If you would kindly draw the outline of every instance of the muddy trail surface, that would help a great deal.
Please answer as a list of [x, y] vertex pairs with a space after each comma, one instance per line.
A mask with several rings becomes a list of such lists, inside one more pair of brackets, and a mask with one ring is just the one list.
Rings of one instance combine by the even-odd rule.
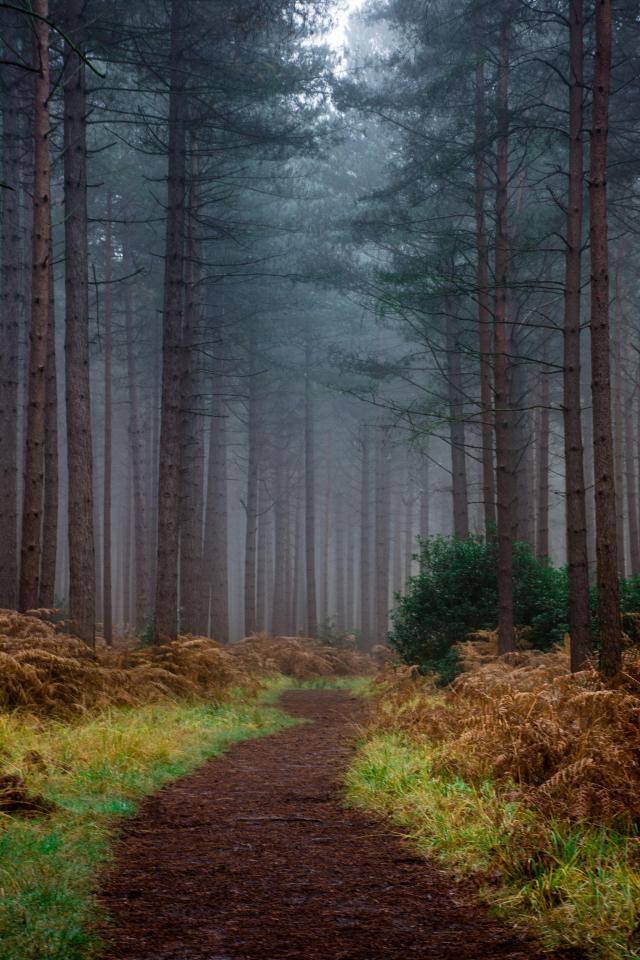
[[428, 960], [540, 960], [534, 944], [517, 938], [509, 928], [493, 918], [442, 870], [417, 858], [385, 825], [342, 807], [340, 800], [340, 777], [350, 757], [354, 726], [363, 708], [356, 698], [341, 691], [312, 690], [285, 693], [281, 704], [290, 714], [314, 720], [273, 736], [239, 744], [192, 775], [166, 787], [146, 801], [121, 836], [114, 864], [104, 882], [101, 898], [114, 923], [106, 933], [109, 960], [336, 960], [405, 960], [412, 957]]

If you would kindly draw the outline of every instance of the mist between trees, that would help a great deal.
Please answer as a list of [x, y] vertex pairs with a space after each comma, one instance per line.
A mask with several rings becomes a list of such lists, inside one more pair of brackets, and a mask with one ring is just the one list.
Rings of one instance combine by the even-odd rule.
[[498, 538], [499, 652], [514, 649], [512, 543], [526, 541], [541, 559], [568, 566], [573, 667], [581, 666], [592, 650], [589, 587], [597, 583], [601, 665], [609, 676], [619, 668], [621, 649], [618, 576], [640, 573], [638, 436], [640, 429], [636, 302], [638, 27], [635, 4], [459, 0], [370, 0], [349, 18], [343, 51], [326, 43], [340, 4], [267, 0], [108, 3], [97, 0], [1, 3], [2, 207], [0, 319], [0, 605], [23, 608], [62, 606], [85, 641], [136, 631], [155, 641], [187, 631], [228, 640], [256, 630], [282, 634], [355, 633], [364, 647], [385, 640], [393, 595], [417, 569], [418, 537], [437, 533]]

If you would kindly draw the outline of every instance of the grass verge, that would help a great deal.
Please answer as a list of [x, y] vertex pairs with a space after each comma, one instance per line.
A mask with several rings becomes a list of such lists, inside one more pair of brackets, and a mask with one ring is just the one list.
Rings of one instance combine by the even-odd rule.
[[482, 896], [513, 925], [537, 936], [547, 948], [580, 947], [599, 960], [637, 960], [640, 956], [640, 837], [620, 835], [610, 828], [547, 819], [497, 789], [489, 779], [474, 785], [446, 772], [446, 749], [401, 735], [385, 733], [373, 736], [362, 745], [346, 778], [346, 797], [349, 804], [387, 816], [423, 856], [441, 860], [459, 876], [478, 878]]
[[276, 732], [298, 722], [263, 702], [245, 702], [239, 697], [220, 707], [165, 704], [113, 709], [80, 723], [69, 724], [31, 719], [11, 714], [0, 714], [0, 748], [5, 772], [21, 777], [30, 793], [53, 805], [51, 814], [33, 819], [9, 817], [0, 826], [0, 960], [85, 960], [100, 947], [93, 928], [100, 915], [93, 897], [97, 872], [108, 859], [117, 818], [134, 814], [139, 800], [168, 782], [184, 775], [237, 741]]

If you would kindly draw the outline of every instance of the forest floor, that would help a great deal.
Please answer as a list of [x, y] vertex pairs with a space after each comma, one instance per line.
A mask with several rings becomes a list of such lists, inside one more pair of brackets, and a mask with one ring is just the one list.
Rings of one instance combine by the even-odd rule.
[[351, 756], [355, 730], [364, 708], [362, 701], [347, 691], [315, 689], [286, 692], [280, 704], [291, 715], [309, 721], [260, 740], [243, 742], [187, 777], [170, 784], [143, 802], [136, 816], [125, 825], [109, 872], [104, 878], [100, 898], [112, 922], [103, 932], [109, 960], [384, 960], [414, 956], [423, 960], [535, 960], [542, 955], [533, 943], [518, 936], [477, 901], [472, 888], [454, 880], [441, 868], [418, 857], [382, 822], [345, 808], [342, 799], [342, 776]]

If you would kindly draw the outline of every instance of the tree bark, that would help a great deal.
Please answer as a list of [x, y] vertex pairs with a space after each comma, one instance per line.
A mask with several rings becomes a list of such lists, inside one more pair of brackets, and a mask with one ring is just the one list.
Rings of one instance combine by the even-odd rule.
[[370, 497], [371, 483], [371, 435], [370, 428], [365, 424], [362, 430], [361, 459], [360, 500], [360, 627], [362, 644], [365, 649], [369, 648], [373, 645], [374, 639], [371, 616], [372, 611], [371, 592], [371, 505]]
[[258, 386], [255, 359], [255, 346], [252, 341], [250, 348], [248, 387], [249, 391], [248, 406], [247, 446], [248, 452], [245, 548], [245, 573], [244, 598], [245, 634], [251, 634], [257, 630], [256, 613], [256, 592], [258, 503], [259, 465], [260, 454], [259, 447], [259, 431]]
[[275, 523], [274, 527], [275, 537], [275, 574], [273, 594], [273, 610], [272, 627], [274, 635], [284, 635], [287, 631], [288, 608], [287, 599], [287, 562], [288, 538], [286, 473], [285, 458], [281, 451], [276, 464], [275, 489]]
[[596, 538], [598, 617], [600, 644], [600, 668], [605, 677], [610, 678], [619, 671], [622, 661], [622, 628], [619, 604], [618, 559], [616, 498], [611, 415], [609, 324], [609, 259], [606, 179], [607, 174], [608, 116], [612, 34], [611, 0], [595, 0], [596, 43], [593, 82], [591, 145], [589, 186], [590, 208], [591, 302], [591, 349], [593, 432], [596, 501]]
[[388, 628], [390, 556], [390, 507], [388, 427], [380, 425], [377, 431], [376, 456], [375, 529], [375, 625], [377, 642], [382, 644], [386, 641]]
[[456, 333], [457, 322], [450, 316], [447, 322], [446, 346], [447, 352], [447, 376], [452, 477], [453, 521], [454, 537], [467, 538], [469, 534], [469, 524], [467, 478], [465, 443], [464, 400], [462, 384], [460, 356]]
[[37, 607], [39, 601], [43, 511], [45, 434], [50, 283], [50, 210], [49, 111], [49, 49], [48, 0], [35, 0], [34, 11], [38, 17], [33, 22], [35, 82], [34, 111], [34, 161], [32, 259], [32, 299], [28, 379], [28, 395], [23, 502], [19, 603], [21, 611]]
[[168, 181], [163, 318], [162, 383], [158, 493], [157, 556], [155, 614], [155, 638], [158, 643], [164, 638], [175, 638], [177, 630], [179, 532], [181, 367], [184, 275], [185, 157], [185, 96], [182, 88], [182, 59], [186, 42], [183, 19], [184, 3], [172, 0], [171, 13], [168, 172]]
[[615, 291], [615, 307], [613, 337], [614, 353], [611, 380], [613, 387], [615, 481], [616, 497], [616, 526], [618, 546], [618, 572], [620, 577], [626, 577], [625, 547], [625, 525], [624, 506], [625, 502], [624, 483], [625, 478], [623, 441], [624, 431], [622, 401], [623, 378], [622, 371], [623, 367], [622, 348], [624, 319], [622, 294], [621, 265], [622, 256], [620, 251], [616, 268]]
[[[21, 69], [4, 64], [2, 68], [2, 177], [4, 188], [0, 190], [2, 213], [0, 220], [0, 335], [2, 346], [0, 353], [0, 535], [2, 546], [0, 553], [0, 606], [15, 609], [18, 599], [18, 456], [18, 407], [21, 327], [23, 321], [20, 252], [22, 243], [20, 224], [20, 182], [22, 145], [21, 141], [19, 85], [25, 74]], [[19, 44], [20, 13], [5, 8], [0, 11], [1, 34], [8, 61], [13, 59], [11, 53]]]
[[499, 617], [498, 628], [498, 652], [503, 655], [515, 649], [513, 610], [512, 533], [513, 529], [513, 475], [510, 461], [511, 449], [512, 419], [509, 404], [509, 380], [508, 375], [506, 305], [509, 233], [508, 228], [508, 179], [509, 111], [510, 25], [511, 5], [509, 0], [503, 0], [497, 90], [497, 119], [498, 129], [496, 163], [496, 188], [495, 205], [496, 227], [494, 274], [495, 279], [494, 326], [494, 364], [497, 494], [498, 576]]
[[103, 562], [102, 566], [103, 580], [103, 636], [108, 646], [112, 646], [113, 642], [112, 569], [112, 378], [112, 320], [111, 299], [113, 245], [112, 230], [112, 192], [107, 190], [105, 240], [105, 281], [103, 305], [104, 339], [104, 443], [103, 462], [104, 466], [103, 487]]
[[54, 606], [58, 536], [59, 484], [58, 455], [58, 411], [56, 338], [53, 257], [53, 251], [50, 241], [49, 262], [49, 296], [46, 385], [45, 420], [45, 449], [44, 453], [45, 469], [44, 507], [40, 580], [39, 607], [49, 609]]
[[69, 610], [74, 632], [93, 647], [95, 640], [96, 589], [93, 502], [93, 466], [89, 363], [86, 143], [86, 113], [85, 66], [78, 50], [84, 45], [83, 26], [84, 0], [69, 0], [69, 20], [67, 30], [74, 45], [66, 44], [66, 68], [64, 85], [65, 266], [66, 316], [65, 354], [66, 360], [66, 411], [67, 421], [69, 548]]
[[[627, 413], [625, 420], [625, 441], [624, 456], [629, 538], [630, 572], [631, 576], [636, 576], [640, 571], [640, 548], [638, 524], [638, 511], [636, 473], [635, 467], [637, 450], [636, 445], [636, 433], [633, 412], [634, 408], [633, 387], [630, 377], [625, 376], [625, 398], [624, 407]], [[631, 356], [632, 348], [628, 339], [626, 354]]]
[[[151, 592], [149, 562], [150, 556], [147, 540], [149, 535], [148, 508], [145, 486], [144, 460], [145, 456], [138, 387], [138, 366], [136, 358], [135, 343], [134, 315], [131, 284], [125, 283], [123, 292], [127, 355], [127, 376], [129, 396], [129, 421], [128, 425], [131, 463], [131, 477], [133, 504], [133, 526], [135, 585], [135, 613], [134, 624], [137, 629], [141, 629], [149, 620], [151, 613]], [[128, 230], [125, 228], [123, 252], [125, 267], [129, 268], [133, 267]]]
[[314, 415], [311, 376], [311, 341], [308, 333], [305, 349], [305, 536], [306, 568], [307, 618], [307, 632], [310, 637], [316, 636], [317, 628], [315, 540], [315, 484]]
[[564, 327], [563, 399], [568, 587], [568, 612], [572, 671], [583, 669], [592, 649], [589, 598], [589, 575], [585, 478], [581, 405], [581, 349], [580, 345], [583, 223], [584, 161], [583, 136], [584, 109], [583, 104], [584, 21], [582, 0], [569, 0], [570, 61], [569, 68], [569, 140], [565, 275]]
[[227, 412], [218, 377], [214, 377], [210, 430], [206, 515], [203, 548], [203, 566], [210, 580], [209, 627], [210, 635], [222, 643], [229, 643], [228, 555], [228, 506], [227, 483]]
[[543, 367], [540, 378], [537, 441], [537, 505], [536, 556], [543, 561], [549, 557], [549, 452], [550, 402], [549, 377], [546, 366], [548, 350], [546, 338], [543, 345]]
[[202, 388], [198, 350], [198, 340], [201, 335], [201, 270], [200, 266], [201, 254], [197, 220], [199, 208], [198, 188], [199, 182], [198, 146], [194, 137], [191, 144], [192, 154], [186, 246], [186, 265], [187, 279], [183, 331], [181, 401], [180, 548], [180, 628], [182, 633], [197, 633], [202, 618], [201, 609], [204, 590], [201, 559], [202, 553], [204, 485], [204, 441], [200, 408], [202, 401]]
[[430, 534], [430, 475], [428, 451], [425, 450], [422, 460], [420, 474], [420, 497], [419, 520], [419, 535], [422, 540], [426, 540]]
[[480, 394], [482, 417], [482, 480], [485, 535], [487, 540], [495, 536], [496, 518], [495, 495], [495, 479], [493, 453], [492, 392], [490, 355], [491, 349], [491, 337], [489, 299], [489, 256], [485, 214], [485, 158], [486, 124], [484, 63], [480, 57], [476, 65], [475, 102], [475, 137], [476, 141], [475, 174], [475, 211], [477, 262], [476, 271], [479, 331], [480, 373]]

